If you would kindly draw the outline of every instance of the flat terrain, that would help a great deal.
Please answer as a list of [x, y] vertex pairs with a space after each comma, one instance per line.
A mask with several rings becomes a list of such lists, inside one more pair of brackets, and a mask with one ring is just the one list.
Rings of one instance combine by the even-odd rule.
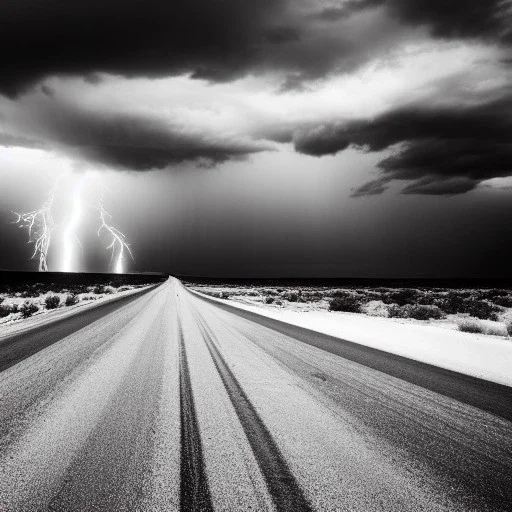
[[512, 335], [512, 288], [508, 280], [485, 281], [429, 280], [354, 280], [346, 279], [319, 281], [305, 279], [293, 281], [285, 280], [231, 280], [207, 279], [186, 281], [188, 288], [212, 297], [232, 301], [245, 306], [258, 306], [275, 313], [280, 311], [297, 313], [340, 312], [359, 314], [368, 317], [389, 319], [391, 323], [429, 325], [451, 330], [456, 330], [507, 339]]
[[140, 511], [181, 510], [280, 510], [429, 511], [438, 510], [507, 511], [512, 501], [512, 429], [509, 388], [445, 372], [441, 379], [438, 370], [364, 347], [354, 348], [349, 344], [293, 326], [289, 327], [197, 297], [173, 279], [157, 288], [105, 308], [97, 307], [95, 317], [79, 311], [62, 324], [36, 327], [25, 335], [0, 339], [0, 362], [18, 346], [16, 362], [0, 371], [0, 507], [1, 511], [72, 510]]

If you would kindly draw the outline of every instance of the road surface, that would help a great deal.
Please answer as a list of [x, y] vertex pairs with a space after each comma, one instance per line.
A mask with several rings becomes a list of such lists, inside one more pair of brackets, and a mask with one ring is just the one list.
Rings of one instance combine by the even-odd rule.
[[[444, 375], [442, 384], [435, 384], [439, 376], [427, 367], [403, 370], [407, 362], [370, 353], [348, 353], [330, 340], [296, 327], [284, 328], [197, 297], [173, 279], [149, 292], [95, 313], [98, 318], [79, 312], [54, 331], [49, 327], [0, 341], [0, 364], [10, 353], [18, 355], [0, 371], [0, 511], [218, 511], [269, 510], [281, 511], [338, 510], [363, 511], [508, 510], [512, 501], [512, 425], [506, 388], [470, 381], [471, 393], [449, 390], [462, 386], [456, 376]], [[487, 403], [470, 399], [475, 393], [488, 398]]]

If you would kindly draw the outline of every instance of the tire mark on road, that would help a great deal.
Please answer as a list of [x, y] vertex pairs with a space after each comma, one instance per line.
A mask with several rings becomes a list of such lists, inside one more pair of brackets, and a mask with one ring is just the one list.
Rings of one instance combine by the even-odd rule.
[[221, 303], [187, 288], [191, 295], [202, 301], [243, 318], [307, 344], [349, 360], [459, 401], [508, 420], [512, 422], [512, 403], [510, 399], [511, 387], [442, 368], [340, 338], [297, 326], [225, 303]]
[[190, 375], [182, 329], [178, 318], [179, 357], [180, 379], [180, 428], [181, 446], [180, 469], [180, 510], [194, 512], [209, 512], [214, 510], [207, 479], [203, 457], [199, 428], [193, 396]]
[[214, 336], [199, 316], [194, 314], [212, 359], [224, 385], [264, 477], [266, 484], [278, 512], [310, 512], [312, 508], [288, 466], [285, 459], [262, 420], [241, 387], [236, 378], [229, 368], [213, 340]]
[[[300, 378], [305, 384], [303, 388], [337, 415], [341, 413], [342, 422], [347, 412], [371, 433], [391, 446], [393, 461], [401, 453], [405, 453], [434, 475], [455, 501], [460, 501], [473, 510], [506, 510], [512, 502], [511, 468], [512, 442], [510, 435], [512, 425], [504, 420], [479, 410], [461, 412], [456, 402], [449, 405], [433, 392], [417, 393], [410, 387], [411, 396], [403, 395], [405, 382], [400, 386], [388, 386], [385, 380], [371, 385], [364, 377], [364, 371], [351, 372], [348, 368], [341, 367], [336, 373], [322, 371], [322, 367], [310, 354], [299, 357], [288, 348], [281, 346], [276, 337], [267, 340], [248, 329], [233, 326], [219, 317], [225, 328], [240, 340], [246, 340], [272, 358], [287, 372]], [[471, 423], [486, 425], [476, 434], [470, 430]]]

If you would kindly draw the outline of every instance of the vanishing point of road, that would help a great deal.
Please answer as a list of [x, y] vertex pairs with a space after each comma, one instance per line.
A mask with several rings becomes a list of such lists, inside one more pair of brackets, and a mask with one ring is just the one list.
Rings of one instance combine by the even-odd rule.
[[329, 511], [489, 511], [512, 510], [512, 389], [449, 372], [272, 320], [203, 298], [189, 291], [174, 278], [145, 292], [87, 309], [14, 335], [0, 337], [0, 512], [46, 511]]

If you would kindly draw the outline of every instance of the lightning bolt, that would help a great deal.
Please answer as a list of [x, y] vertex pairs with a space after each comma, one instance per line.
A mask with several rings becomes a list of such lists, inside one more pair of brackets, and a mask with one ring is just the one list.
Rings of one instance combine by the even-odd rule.
[[[29, 238], [29, 243], [35, 243], [32, 258], [39, 257], [39, 271], [48, 271], [48, 254], [54, 230], [61, 229], [62, 224], [55, 225], [52, 212], [56, 197], [57, 190], [62, 180], [63, 174], [56, 181], [47, 199], [39, 209], [25, 213], [12, 212], [16, 217], [15, 224], [28, 230]], [[78, 232], [84, 216], [92, 207], [84, 202], [84, 188], [91, 177], [99, 178], [99, 172], [91, 172], [81, 175], [79, 180], [74, 184], [71, 200], [71, 211], [62, 228], [62, 243], [61, 272], [71, 272], [77, 267], [76, 246], [81, 246]], [[111, 264], [115, 258], [114, 269], [115, 273], [123, 273], [126, 253], [133, 259], [133, 254], [124, 234], [112, 224], [112, 217], [104, 207], [101, 196], [97, 201], [97, 211], [99, 211], [99, 221], [98, 238], [104, 232], [108, 237], [106, 249], [112, 251]]]
[[101, 224], [98, 233], [98, 237], [103, 229], [108, 234], [111, 240], [106, 249], [112, 249], [112, 256], [111, 261], [112, 261], [117, 250], [117, 256], [114, 267], [115, 273], [124, 273], [124, 256], [125, 250], [133, 260], [133, 255], [129, 246], [125, 240], [125, 235], [116, 228], [109, 224], [108, 219], [112, 218], [110, 214], [105, 210], [101, 201], [99, 203]]
[[63, 255], [62, 272], [72, 272], [74, 265], [74, 247], [77, 243], [80, 244], [79, 240], [76, 234], [77, 229], [80, 223], [83, 213], [82, 193], [85, 183], [89, 180], [89, 175], [85, 173], [80, 179], [74, 188], [72, 199], [73, 208], [71, 216], [63, 233]]
[[47, 258], [52, 235], [55, 225], [53, 220], [52, 209], [58, 184], [57, 181], [52, 188], [47, 199], [43, 204], [40, 209], [25, 213], [11, 212], [18, 218], [13, 222], [21, 228], [27, 228], [29, 236], [29, 243], [34, 243], [34, 250], [31, 259], [33, 259], [37, 256], [39, 260], [39, 271], [48, 271], [48, 265]]

